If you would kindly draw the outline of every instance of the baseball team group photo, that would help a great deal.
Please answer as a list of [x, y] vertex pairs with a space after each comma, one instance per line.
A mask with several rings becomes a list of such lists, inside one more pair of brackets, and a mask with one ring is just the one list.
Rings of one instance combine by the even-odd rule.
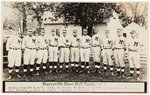
[[50, 2], [2, 2], [2, 11], [7, 11], [6, 13], [2, 13], [3, 25], [3, 37], [3, 81], [49, 81], [59, 82], [63, 81], [76, 82], [94, 81], [92, 82], [115, 81], [126, 81], [124, 82], [133, 81], [147, 81], [148, 57], [148, 2], [134, 2], [126, 3], [128, 2], [110, 3], [82, 3], [56, 2], [58, 3]]

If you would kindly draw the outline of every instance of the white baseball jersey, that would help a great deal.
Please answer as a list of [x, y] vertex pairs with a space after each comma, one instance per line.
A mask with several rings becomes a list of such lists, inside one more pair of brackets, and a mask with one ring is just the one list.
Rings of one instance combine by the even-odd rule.
[[65, 47], [69, 45], [71, 45], [71, 43], [70, 38], [66, 36], [67, 37], [62, 37], [64, 36], [60, 37], [59, 42], [59, 46], [64, 46]]
[[102, 44], [103, 48], [112, 48], [113, 43], [113, 39], [110, 37], [106, 38], [108, 37], [104, 37], [102, 40], [102, 42], [103, 46]]
[[122, 37], [116, 37], [116, 39], [114, 41], [114, 48], [125, 48], [125, 41], [126, 41], [125, 37], [121, 36]]
[[52, 46], [58, 46], [59, 41], [59, 37], [55, 35], [54, 36], [50, 36], [49, 41], [49, 45]]
[[37, 41], [37, 40], [35, 36], [30, 36], [32, 37], [29, 36], [25, 36], [23, 39], [22, 48], [25, 49], [26, 47], [31, 48], [36, 48], [37, 46], [36, 47]]
[[101, 44], [101, 39], [99, 35], [97, 34], [95, 35], [93, 35], [92, 38], [92, 46], [100, 46]]
[[71, 46], [75, 47], [80, 45], [79, 44], [80, 39], [77, 35], [77, 37], [72, 36], [74, 37], [71, 37]]
[[44, 48], [48, 47], [48, 41], [47, 37], [43, 36], [38, 36], [37, 39], [37, 47], [40, 48]]
[[140, 42], [138, 38], [132, 38], [128, 40], [128, 49], [130, 50], [134, 50], [139, 51], [141, 43]]
[[84, 36], [81, 36], [80, 41], [80, 46], [83, 47], [90, 47], [91, 43], [91, 37], [87, 35], [86, 36], [82, 35]]

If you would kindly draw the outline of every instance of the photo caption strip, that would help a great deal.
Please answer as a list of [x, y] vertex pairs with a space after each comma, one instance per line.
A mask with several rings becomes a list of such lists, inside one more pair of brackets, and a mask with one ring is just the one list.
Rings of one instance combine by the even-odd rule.
[[8, 93], [13, 93], [11, 92], [20, 93], [26, 92], [25, 93], [29, 92], [31, 93], [35, 92], [40, 93], [44, 92], [45, 93], [64, 93], [62, 92], [69, 93], [147, 93], [147, 82], [14, 82], [4, 81], [3, 84], [3, 92]]

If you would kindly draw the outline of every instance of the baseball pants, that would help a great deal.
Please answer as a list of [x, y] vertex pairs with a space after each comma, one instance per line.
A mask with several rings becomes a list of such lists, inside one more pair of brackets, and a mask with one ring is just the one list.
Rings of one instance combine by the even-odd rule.
[[58, 62], [58, 47], [49, 47], [49, 62]]
[[112, 49], [104, 49], [103, 52], [103, 63], [106, 64], [113, 65], [111, 57], [112, 53]]
[[29, 64], [32, 65], [34, 64], [36, 54], [36, 50], [34, 49], [25, 49], [24, 56], [24, 64], [27, 65]]
[[139, 52], [134, 52], [130, 51], [129, 54], [129, 62], [130, 68], [134, 68], [134, 67], [138, 68], [142, 67], [140, 65], [140, 56]]
[[79, 48], [71, 48], [71, 62], [79, 62]]
[[43, 49], [45, 50], [38, 50], [37, 53], [37, 59], [36, 63], [39, 64], [42, 62], [42, 63], [46, 63], [48, 58], [48, 53], [47, 49]]
[[8, 67], [20, 66], [21, 64], [21, 50], [14, 50], [10, 49], [8, 53]]
[[124, 59], [124, 49], [115, 49], [114, 52], [115, 62], [118, 68], [119, 67], [124, 67], [125, 66]]
[[64, 62], [68, 63], [69, 61], [70, 52], [69, 48], [61, 48], [60, 51], [60, 61], [61, 63]]
[[100, 47], [93, 47], [93, 58], [95, 62], [100, 62], [100, 56], [101, 50], [100, 52]]
[[89, 62], [90, 54], [90, 48], [85, 49], [81, 48], [80, 51], [81, 61], [84, 62]]

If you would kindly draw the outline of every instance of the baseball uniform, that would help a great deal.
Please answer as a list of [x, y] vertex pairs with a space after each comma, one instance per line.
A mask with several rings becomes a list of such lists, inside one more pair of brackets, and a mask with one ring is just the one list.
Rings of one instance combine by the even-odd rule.
[[113, 42], [112, 38], [108, 37], [109, 38], [105, 37], [101, 40], [104, 40], [101, 42], [103, 42], [102, 46], [103, 50], [102, 53], [103, 57], [104, 69], [105, 71], [107, 68], [107, 64], [110, 65], [111, 72], [113, 69], [112, 65], [113, 67], [113, 65], [111, 57], [112, 53], [112, 48]]
[[128, 52], [129, 56], [129, 64], [131, 69], [130, 72], [132, 75], [134, 71], [134, 66], [137, 70], [137, 74], [141, 73], [140, 72], [139, 70], [141, 66], [140, 65], [140, 53], [139, 55], [140, 49], [140, 44], [141, 44], [138, 38], [131, 38], [128, 42], [128, 46], [129, 54]]
[[100, 62], [101, 48], [100, 47], [102, 42], [100, 36], [97, 34], [96, 34], [92, 36], [92, 49], [93, 55], [93, 59], [95, 63], [95, 68], [97, 68], [95, 69], [100, 68]]
[[24, 72], [27, 72], [27, 65], [30, 65], [30, 71], [32, 72], [33, 71], [33, 67], [35, 59], [37, 46], [37, 41], [35, 36], [25, 36], [23, 39], [22, 48], [25, 49], [23, 59], [24, 57], [24, 66], [25, 64], [24, 68]]
[[114, 39], [114, 45], [113, 43], [114, 47], [114, 53], [115, 61], [117, 68], [118, 73], [120, 71], [120, 67], [121, 67], [121, 71], [124, 72], [125, 63], [124, 62], [124, 52], [125, 48], [126, 44], [125, 46], [126, 41], [125, 37], [121, 36], [120, 37], [116, 37], [115, 41]]
[[[37, 59], [36, 63], [39, 64], [43, 63], [43, 69], [46, 69], [46, 65], [48, 57], [48, 50], [47, 52], [48, 46], [48, 39], [44, 36], [38, 36], [37, 39], [37, 48], [38, 50], [36, 55]], [[35, 69], [38, 70], [39, 70], [39, 66]]]
[[81, 62], [82, 62], [81, 68], [84, 68], [84, 62], [86, 62], [86, 66], [87, 70], [89, 67], [89, 63], [90, 53], [91, 41], [91, 37], [87, 35], [86, 36], [82, 35], [84, 36], [81, 36], [80, 43], [80, 48], [81, 46], [80, 51]]
[[[61, 64], [64, 62], [66, 63], [66, 68], [68, 68], [69, 59], [70, 53], [70, 49], [69, 48], [71, 44], [70, 38], [66, 36], [67, 37], [62, 37], [64, 36], [60, 37], [59, 41], [60, 53], [60, 59], [59, 60]], [[60, 65], [60, 68], [62, 68], [62, 65]]]
[[12, 69], [15, 65], [16, 67], [16, 73], [20, 72], [19, 71], [19, 67], [21, 64], [21, 38], [18, 36], [12, 36], [9, 38], [8, 39], [6, 46], [6, 50], [8, 50], [8, 60], [9, 74], [13, 73], [12, 72]]
[[78, 36], [74, 37], [75, 36], [71, 37], [71, 62], [72, 62], [71, 66], [74, 66], [73, 62], [75, 62], [76, 63], [76, 67], [78, 67], [79, 57], [79, 44], [80, 38]]
[[[58, 51], [59, 37], [55, 35], [54, 36], [50, 36], [49, 41], [49, 61], [50, 63], [54, 62], [54, 68], [57, 68], [58, 56]], [[52, 68], [52, 64], [50, 64], [50, 68]]]

